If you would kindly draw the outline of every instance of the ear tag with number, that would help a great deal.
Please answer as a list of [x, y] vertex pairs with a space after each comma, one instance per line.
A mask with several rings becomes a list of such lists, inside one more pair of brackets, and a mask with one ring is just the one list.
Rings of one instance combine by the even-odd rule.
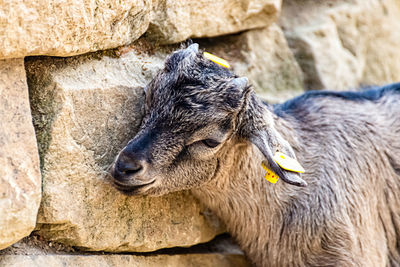
[[279, 178], [280, 177], [271, 170], [264, 165], [264, 163], [261, 163], [262, 166], [266, 172], [265, 177], [265, 179], [271, 183], [275, 184], [278, 180]]
[[304, 169], [297, 160], [290, 157], [280, 152], [276, 152], [273, 158], [274, 158], [274, 161], [282, 168], [289, 171], [301, 173], [304, 173], [305, 171]]
[[229, 63], [225, 60], [210, 53], [206, 52], [205, 53], [204, 51], [203, 56], [206, 58], [214, 62], [215, 63], [220, 65], [226, 68], [230, 68], [230, 67]]

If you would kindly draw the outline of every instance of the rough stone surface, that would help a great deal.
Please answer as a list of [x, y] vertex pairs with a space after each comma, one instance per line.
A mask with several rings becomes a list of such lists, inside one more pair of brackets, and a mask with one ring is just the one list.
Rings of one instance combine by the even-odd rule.
[[281, 7], [281, 0], [225, 0], [215, 1], [203, 0], [195, 1], [185, 0], [181, 1], [167, 0], [153, 0], [152, 16], [149, 28], [146, 34], [151, 39], [161, 43], [174, 43], [182, 41], [188, 38], [217, 36], [242, 31], [248, 29], [267, 26], [276, 20]]
[[115, 0], [97, 1], [91, 0], [71, 1], [52, 1], [48, 0], [28, 1], [0, 0], [0, 7], [0, 58], [23, 57], [27, 55], [40, 55], [67, 56], [111, 48], [131, 43], [145, 32], [149, 23], [151, 4], [151, 0], [135, 0], [119, 1]]
[[25, 76], [24, 62], [23, 59], [12, 59], [8, 60], [0, 60], [0, 171], [0, 250], [30, 234], [35, 226], [41, 195], [41, 181], [39, 167], [39, 159], [35, 136], [29, 104], [28, 89]]
[[290, 98], [303, 92], [303, 78], [301, 70], [296, 61], [288, 45], [280, 28], [275, 23], [267, 28], [251, 30], [240, 34], [202, 40], [198, 40], [205, 49], [229, 61], [233, 71], [239, 75], [248, 77], [257, 93], [269, 102], [278, 102]]
[[129, 44], [136, 40], [148, 29], [147, 36], [158, 43], [176, 43], [191, 37], [201, 37], [222, 35], [259, 27], [267, 26], [277, 19], [281, 4], [281, 0], [247, 0], [243, 1], [233, 0], [213, 1], [203, 0], [197, 1], [149, 0], [138, 0], [118, 1], [114, 0], [98, 1], [91, 0], [73, 1], [24, 1], [2, 0], [0, 14], [0, 58], [12, 58], [33, 55], [68, 56], [112, 48]]
[[10, 267], [24, 267], [28, 266], [33, 267], [63, 267], [67, 266], [82, 267], [90, 266], [105, 267], [123, 266], [142, 267], [151, 267], [155, 266], [166, 267], [196, 267], [200, 266], [207, 267], [212, 267], [216, 266], [221, 267], [241, 267], [250, 266], [246, 261], [243, 255], [215, 254], [187, 254], [185, 255], [169, 255], [147, 256], [117, 255], [93, 255], [89, 256], [69, 255], [6, 255], [0, 256], [0, 265]]
[[291, 47], [305, 75], [306, 87], [310, 89], [320, 89], [325, 88], [341, 90], [364, 85], [378, 85], [400, 80], [400, 55], [399, 51], [400, 41], [400, 2], [395, 0], [355, 0], [351, 1], [343, 0], [338, 1], [286, 0], [283, 4], [280, 22]]
[[30, 58], [26, 60], [27, 77], [30, 91], [34, 123], [38, 138], [43, 179], [43, 198], [38, 218], [37, 232], [47, 239], [79, 247], [86, 250], [119, 251], [150, 251], [173, 246], [188, 246], [209, 240], [224, 230], [217, 219], [204, 208], [187, 192], [181, 192], [158, 198], [124, 196], [110, 185], [107, 170], [120, 149], [135, 135], [143, 113], [143, 88], [163, 64], [164, 54], [157, 53], [153, 55], [139, 54], [134, 46], [126, 50], [118, 58], [113, 51], [69, 58]]

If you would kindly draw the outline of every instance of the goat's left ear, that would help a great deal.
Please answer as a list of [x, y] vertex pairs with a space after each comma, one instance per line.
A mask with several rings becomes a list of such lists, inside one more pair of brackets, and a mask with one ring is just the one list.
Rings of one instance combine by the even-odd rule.
[[293, 159], [296, 159], [294, 152], [289, 143], [281, 137], [279, 133], [274, 129], [269, 129], [269, 131], [262, 131], [255, 133], [250, 137], [250, 141], [259, 149], [266, 159], [266, 162], [262, 161], [265, 165], [270, 167], [275, 173], [277, 175], [285, 182], [294, 185], [303, 187], [308, 185], [301, 177], [300, 173], [284, 169], [275, 161], [274, 156], [275, 152], [281, 152]]
[[[265, 158], [264, 165], [268, 167], [285, 182], [297, 186], [307, 186], [307, 183], [301, 178], [301, 174], [298, 172], [292, 171], [287, 168], [282, 167], [275, 161], [274, 156], [277, 152], [281, 152], [296, 161], [296, 157], [292, 147], [275, 128], [273, 115], [271, 111], [267, 110], [265, 105], [257, 98], [251, 88], [242, 86], [244, 88], [243, 93], [244, 100], [242, 109], [238, 115], [238, 121], [237, 126], [239, 135], [253, 143], [261, 152]], [[260, 161], [260, 168], [262, 167]]]

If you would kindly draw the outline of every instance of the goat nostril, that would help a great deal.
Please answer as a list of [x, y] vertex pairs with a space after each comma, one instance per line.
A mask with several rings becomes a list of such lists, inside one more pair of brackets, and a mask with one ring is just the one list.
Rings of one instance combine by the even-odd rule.
[[120, 161], [119, 163], [118, 161], [118, 171], [126, 175], [132, 175], [142, 170], [143, 168], [142, 164], [139, 162], [126, 162], [124, 163]]
[[143, 169], [143, 167], [139, 166], [141, 167], [139, 167], [135, 169], [128, 169], [122, 172], [125, 174], [130, 175], [131, 175], [136, 173]]

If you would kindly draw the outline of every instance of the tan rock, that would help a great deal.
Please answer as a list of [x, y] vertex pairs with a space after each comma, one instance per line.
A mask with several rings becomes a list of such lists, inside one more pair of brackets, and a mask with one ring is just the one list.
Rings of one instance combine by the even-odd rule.
[[173, 246], [187, 246], [208, 241], [224, 230], [219, 221], [204, 208], [186, 191], [157, 198], [124, 196], [111, 186], [106, 171], [121, 148], [135, 135], [143, 114], [143, 88], [163, 64], [165, 54], [158, 53], [154, 55], [140, 54], [134, 51], [127, 51], [120, 57], [115, 56], [111, 50], [107, 52], [69, 58], [29, 58], [26, 62], [34, 122], [37, 132], [42, 163], [43, 183], [43, 198], [38, 218], [38, 232], [48, 239], [89, 250], [118, 251], [150, 251]]
[[46, 0], [28, 1], [0, 0], [0, 23], [0, 58], [23, 57], [27, 55], [42, 55], [67, 56], [111, 48], [131, 43], [145, 32], [149, 23], [151, 4], [151, 0], [136, 0], [118, 1], [114, 0], [98, 1], [89, 0], [77, 1], [50, 1]]
[[200, 266], [205, 267], [212, 267], [216, 266], [221, 267], [241, 267], [250, 266], [243, 255], [219, 254], [185, 254], [181, 255], [169, 255], [147, 256], [117, 255], [6, 255], [0, 256], [0, 266], [17, 267], [35, 266], [46, 267], [63, 267], [67, 266], [82, 267], [92, 266], [103, 267], [126, 266], [139, 267], [154, 267], [158, 266], [163, 267], [196, 267]]
[[310, 0], [300, 1], [289, 0], [284, 2], [282, 9], [281, 24], [291, 47], [305, 75], [306, 87], [310, 89], [319, 89], [323, 88], [336, 89], [346, 89], [363, 85], [382, 84], [400, 80], [400, 54], [398, 50], [400, 43], [400, 2], [393, 0], [387, 0], [381, 1], [377, 0], [333, 1], [314, 1]]
[[26, 2], [7, 0], [2, 0], [0, 14], [0, 36], [4, 37], [0, 41], [0, 58], [22, 57], [32, 55], [69, 56], [121, 46], [131, 43], [142, 35], [148, 28], [151, 21], [147, 36], [160, 43], [176, 43], [191, 37], [217, 36], [269, 25], [276, 20], [282, 0], [210, 1], [183, 1], [139, 0], [117, 1], [113, 0], [99, 1], [88, 0], [55, 2], [43, 0]]
[[254, 0], [234, 1], [230, 0], [212, 1], [204, 0], [194, 1], [186, 0], [182, 1], [166, 0], [153, 0], [152, 16], [148, 32], [145, 34], [152, 39], [161, 43], [174, 43], [182, 41], [188, 38], [217, 36], [241, 31], [254, 28], [267, 26], [275, 21], [280, 10], [281, 0]]
[[292, 53], [280, 28], [274, 23], [271, 27], [252, 30], [236, 35], [213, 38], [206, 40], [200, 40], [203, 47], [215, 54], [228, 60], [231, 64], [233, 71], [239, 75], [248, 77], [257, 93], [258, 93], [269, 102], [279, 102], [299, 94], [303, 92], [303, 78], [301, 70], [296, 61]]
[[39, 168], [39, 159], [29, 103], [28, 92], [25, 75], [24, 63], [23, 59], [13, 59], [9, 60], [0, 60], [0, 167], [0, 250], [30, 234], [35, 225], [41, 196], [41, 180]]

